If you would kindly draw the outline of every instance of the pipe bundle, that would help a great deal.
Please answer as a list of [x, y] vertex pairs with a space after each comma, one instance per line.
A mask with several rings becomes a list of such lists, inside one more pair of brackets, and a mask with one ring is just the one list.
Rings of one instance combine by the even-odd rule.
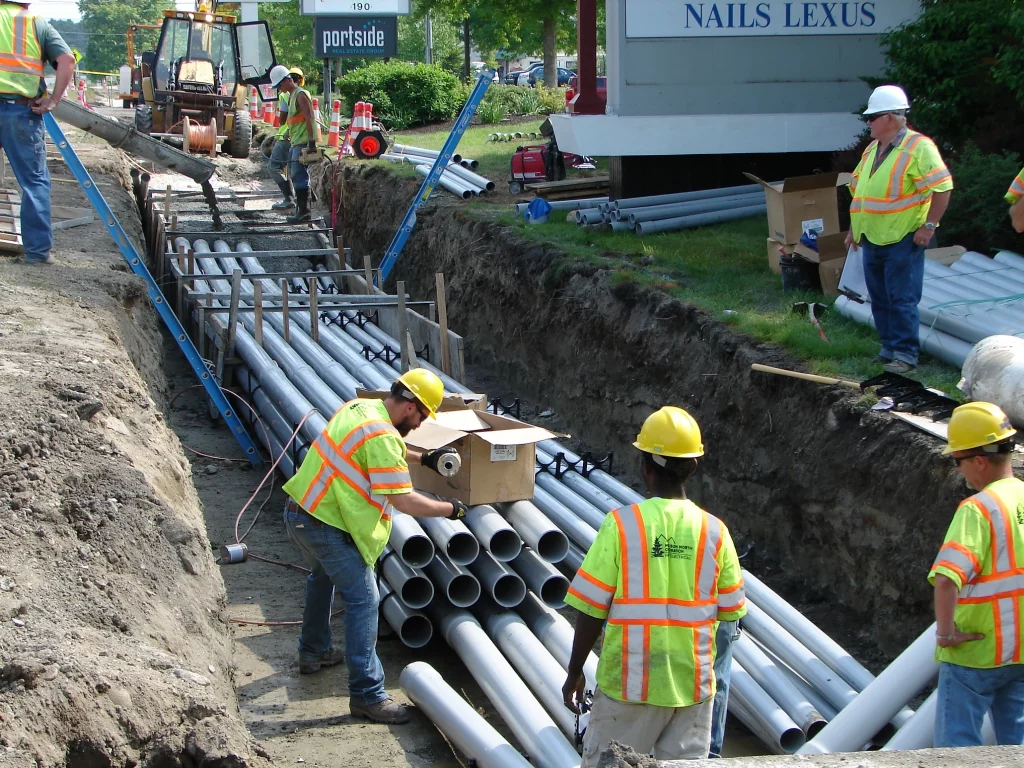
[[[456, 153], [443, 172], [439, 183], [446, 190], [464, 199], [490, 192], [495, 189], [495, 183], [471, 170], [479, 166], [478, 161], [464, 158]], [[417, 173], [424, 177], [428, 176], [431, 169], [439, 154], [438, 151], [424, 149], [395, 143], [390, 153], [386, 153], [380, 157], [387, 161], [399, 163], [409, 162], [414, 165]]]

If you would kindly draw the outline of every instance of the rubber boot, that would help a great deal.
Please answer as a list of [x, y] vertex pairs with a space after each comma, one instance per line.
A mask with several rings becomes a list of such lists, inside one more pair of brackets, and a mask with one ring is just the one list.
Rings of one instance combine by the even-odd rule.
[[294, 207], [294, 202], [290, 183], [287, 180], [279, 183], [279, 189], [282, 191], [283, 199], [275, 203], [270, 207], [274, 210], [285, 210]]
[[295, 214], [286, 218], [286, 222], [292, 224], [307, 222], [311, 220], [311, 215], [308, 208], [309, 192], [309, 188], [295, 190], [298, 209]]

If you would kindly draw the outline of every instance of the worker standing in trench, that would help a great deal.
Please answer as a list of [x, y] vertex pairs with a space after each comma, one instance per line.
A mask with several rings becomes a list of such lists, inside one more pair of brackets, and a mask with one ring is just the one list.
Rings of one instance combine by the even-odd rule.
[[942, 453], [951, 454], [959, 471], [976, 494], [960, 503], [928, 578], [933, 583], [936, 624], [936, 659], [940, 664], [934, 742], [935, 747], [982, 746], [982, 722], [990, 712], [998, 745], [1024, 745], [1024, 665], [1022, 659], [1021, 595], [1024, 591], [1024, 482], [1014, 477], [1011, 461], [1013, 428], [1004, 412], [992, 403], [976, 402], [956, 407], [948, 423], [948, 444]]
[[563, 695], [565, 706], [579, 714], [584, 695], [583, 664], [607, 621], [597, 675], [598, 688], [585, 738], [581, 768], [594, 768], [602, 751], [613, 739], [659, 759], [698, 759], [708, 757], [716, 683], [714, 673], [716, 623], [739, 620], [746, 612], [742, 575], [735, 547], [725, 524], [687, 499], [684, 484], [695, 472], [703, 450], [698, 423], [685, 410], [667, 405], [646, 419], [634, 445], [641, 453], [641, 476], [653, 498], [636, 505], [615, 510], [606, 517], [566, 596], [566, 602], [579, 611]]
[[[294, 206], [294, 196], [290, 180], [283, 173], [287, 166], [289, 161], [291, 143], [289, 139], [289, 127], [287, 122], [289, 111], [290, 92], [280, 89], [278, 103], [280, 126], [268, 162], [268, 170], [272, 178], [282, 192], [283, 199], [271, 205], [271, 209], [276, 210], [288, 210]], [[290, 78], [299, 86], [304, 85], [304, 73], [296, 66], [288, 70]]]
[[[62, 98], [73, 77], [76, 61], [71, 49], [47, 21], [28, 12], [29, 3], [0, 2], [0, 142], [22, 191], [20, 220], [25, 262], [32, 264], [53, 264], [52, 247], [50, 176], [46, 164], [45, 132], [42, 115], [51, 111]], [[53, 93], [47, 94], [43, 66], [48, 62], [57, 70]]]
[[[443, 384], [435, 374], [418, 367], [399, 376], [386, 399], [354, 399], [339, 409], [310, 448], [296, 474], [282, 487], [291, 498], [283, 514], [290, 538], [301, 550], [311, 570], [308, 578], [299, 647], [299, 673], [311, 674], [347, 659], [350, 713], [383, 723], [398, 724], [409, 721], [405, 708], [393, 702], [384, 689], [384, 672], [376, 652], [379, 593], [372, 567], [389, 539], [393, 510], [416, 517], [464, 518], [467, 505], [455, 499], [435, 500], [414, 492], [407, 461], [417, 461], [437, 472], [439, 460], [454, 449], [444, 448], [420, 453], [408, 449], [402, 438], [435, 413], [443, 398]], [[336, 592], [344, 603], [345, 651], [332, 646], [330, 621], [333, 598]]]
[[318, 133], [317, 125], [312, 108], [312, 100], [307, 91], [290, 77], [289, 69], [277, 64], [270, 72], [270, 79], [272, 86], [289, 95], [289, 114], [287, 120], [289, 143], [289, 176], [295, 191], [297, 210], [295, 214], [286, 218], [287, 222], [292, 224], [311, 221], [311, 214], [309, 209], [310, 183], [307, 167], [302, 161], [303, 152], [315, 152]]

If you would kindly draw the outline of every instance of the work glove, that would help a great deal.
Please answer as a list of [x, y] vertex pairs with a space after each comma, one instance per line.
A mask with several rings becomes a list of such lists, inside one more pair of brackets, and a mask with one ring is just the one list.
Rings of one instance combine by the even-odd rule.
[[309, 141], [306, 145], [306, 151], [311, 152], [315, 152], [317, 148], [317, 145], [315, 141]]
[[450, 498], [442, 498], [441, 500], [451, 504], [453, 508], [453, 513], [446, 519], [453, 520], [460, 520], [464, 518], [468, 512], [468, 508], [466, 504], [458, 499]]
[[459, 470], [460, 462], [457, 458], [453, 460], [451, 457], [458, 457], [456, 449], [449, 447], [441, 447], [443, 448], [429, 450], [422, 453], [421, 461], [422, 465], [436, 472], [440, 475], [447, 477], [454, 475]]

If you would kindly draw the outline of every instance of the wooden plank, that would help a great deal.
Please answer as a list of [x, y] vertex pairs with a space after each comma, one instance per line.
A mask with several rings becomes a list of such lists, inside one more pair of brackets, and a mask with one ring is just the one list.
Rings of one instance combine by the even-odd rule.
[[262, 348], [263, 346], [263, 307], [262, 284], [262, 280], [257, 280], [253, 282], [254, 298], [255, 322], [255, 331], [254, 338], [257, 344]]
[[338, 235], [336, 238], [336, 247], [337, 249], [335, 254], [327, 256], [326, 263], [329, 270], [341, 270], [342, 266], [345, 262], [345, 256], [342, 236]]
[[280, 281], [282, 299], [283, 337], [286, 343], [290, 343], [290, 329], [289, 306], [289, 294], [288, 281], [282, 278]]
[[407, 316], [407, 310], [405, 304], [405, 286], [404, 281], [398, 281], [397, 285], [398, 297], [398, 305], [397, 310], [399, 334], [397, 338], [399, 342], [401, 355], [401, 372], [404, 373], [415, 367], [413, 363], [414, 358], [410, 353], [408, 340], [409, 340]]
[[367, 294], [374, 294], [374, 287], [371, 254], [368, 252], [364, 254], [363, 262], [365, 273], [365, 287]]
[[[436, 301], [438, 316], [438, 322], [442, 339], [447, 337], [448, 333], [448, 325], [446, 303], [446, 294], [444, 274], [439, 272], [435, 274], [436, 284]], [[442, 344], [440, 352], [440, 368], [446, 374], [450, 375], [451, 371], [451, 353], [448, 345]]]
[[546, 182], [524, 185], [524, 189], [529, 191], [544, 190], [556, 190], [571, 189], [591, 187], [607, 186], [610, 182], [609, 176], [596, 176], [594, 177], [575, 179], [568, 179], [560, 181]]
[[319, 331], [318, 327], [319, 323], [317, 304], [318, 284], [318, 280], [314, 277], [308, 278], [309, 294], [310, 334], [312, 339], [315, 343], [319, 343]]
[[936, 422], [929, 418], [915, 414], [895, 411], [889, 411], [892, 415], [924, 432], [944, 441], [948, 441], [948, 419]]

